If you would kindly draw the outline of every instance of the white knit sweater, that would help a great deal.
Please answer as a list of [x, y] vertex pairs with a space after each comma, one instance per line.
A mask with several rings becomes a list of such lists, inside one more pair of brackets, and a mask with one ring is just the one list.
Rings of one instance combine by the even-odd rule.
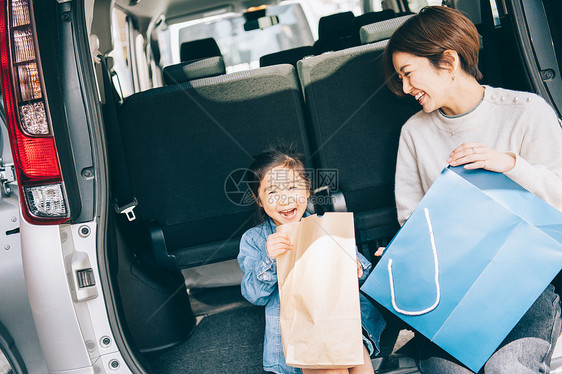
[[421, 111], [410, 118], [402, 128], [398, 152], [395, 183], [395, 192], [399, 222], [402, 225], [416, 207], [433, 182], [447, 165], [446, 161], [453, 150], [464, 142], [481, 142], [501, 152], [511, 152], [516, 155], [515, 167], [505, 175], [558, 209], [562, 211], [562, 130], [557, 116], [552, 108], [540, 97], [535, 94], [486, 86], [483, 101], [473, 110], [465, 114], [453, 117], [445, 116], [437, 110], [430, 113]]

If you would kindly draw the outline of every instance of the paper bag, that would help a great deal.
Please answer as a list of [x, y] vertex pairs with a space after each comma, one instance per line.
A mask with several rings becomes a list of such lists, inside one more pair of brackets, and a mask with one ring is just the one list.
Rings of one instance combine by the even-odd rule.
[[562, 266], [562, 213], [502, 174], [481, 170], [471, 171], [458, 167], [445, 169], [431, 187], [416, 209], [389, 245], [380, 261], [362, 287], [364, 292], [475, 372], [479, 370], [559, 271]]
[[346, 368], [363, 364], [363, 355], [362, 334], [353, 217], [353, 213], [327, 213], [320, 217], [315, 215], [304, 218], [299, 222], [278, 226], [277, 231], [287, 233], [294, 247], [276, 259], [281, 309], [280, 316], [281, 334], [286, 363], [291, 366], [302, 368]]

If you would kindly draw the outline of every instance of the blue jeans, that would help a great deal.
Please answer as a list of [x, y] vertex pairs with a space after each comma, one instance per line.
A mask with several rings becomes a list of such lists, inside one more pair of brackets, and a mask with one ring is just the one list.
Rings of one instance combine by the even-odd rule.
[[[554, 291], [554, 287], [549, 285], [509, 334], [479, 372], [487, 374], [496, 374], [550, 373], [550, 362], [556, 341], [560, 334], [561, 324], [561, 310], [559, 297]], [[416, 339], [419, 354], [418, 361], [419, 370], [425, 374], [467, 374], [473, 372], [461, 364], [444, 351], [423, 337], [417, 334]]]

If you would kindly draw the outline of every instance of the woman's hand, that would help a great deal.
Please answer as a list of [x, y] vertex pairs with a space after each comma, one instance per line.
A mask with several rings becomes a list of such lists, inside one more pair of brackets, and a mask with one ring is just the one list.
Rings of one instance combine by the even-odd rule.
[[270, 258], [274, 259], [278, 256], [293, 248], [288, 235], [284, 233], [273, 233], [267, 238], [266, 247], [267, 252]]
[[452, 166], [465, 165], [464, 168], [469, 169], [476, 169], [480, 168], [491, 171], [503, 173], [511, 170], [515, 165], [515, 156], [509, 153], [500, 152], [481, 143], [463, 143], [451, 153], [447, 161]]
[[359, 257], [356, 257], [357, 269], [357, 274], [358, 278], [361, 278], [363, 275], [363, 269], [361, 264], [358, 258]]

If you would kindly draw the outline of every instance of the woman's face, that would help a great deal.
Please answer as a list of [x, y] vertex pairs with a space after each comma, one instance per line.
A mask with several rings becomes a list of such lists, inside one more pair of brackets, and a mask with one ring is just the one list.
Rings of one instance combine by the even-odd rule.
[[393, 55], [393, 64], [396, 71], [402, 82], [404, 93], [414, 96], [415, 98], [422, 107], [424, 112], [429, 113], [440, 108], [445, 109], [450, 101], [449, 96], [451, 81], [451, 75], [449, 71], [445, 69], [436, 69], [431, 63], [428, 58], [416, 56], [412, 54], [404, 52], [395, 52]]

